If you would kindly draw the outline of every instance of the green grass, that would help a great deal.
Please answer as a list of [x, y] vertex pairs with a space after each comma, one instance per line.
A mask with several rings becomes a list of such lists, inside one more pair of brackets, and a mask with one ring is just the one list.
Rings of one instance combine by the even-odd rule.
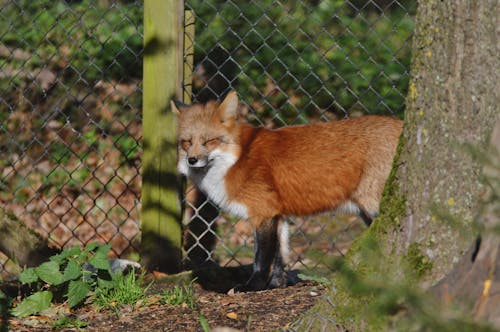
[[206, 319], [203, 315], [200, 314], [199, 317], [200, 325], [202, 329], [203, 332], [210, 332], [211, 330], [209, 325]]
[[125, 305], [134, 305], [140, 300], [144, 299], [147, 291], [150, 285], [144, 287], [144, 274], [137, 275], [133, 272], [126, 275], [118, 274], [114, 275], [112, 281], [111, 280], [112, 287], [108, 287], [105, 285], [101, 285], [104, 287], [98, 287], [94, 293], [94, 303], [98, 308], [99, 310], [104, 309], [117, 309]]
[[163, 291], [161, 300], [160, 301], [165, 304], [174, 305], [183, 305], [191, 309], [195, 309], [194, 291], [192, 285], [195, 280], [192, 280], [188, 285], [182, 286], [176, 286], [171, 289], [167, 289]]

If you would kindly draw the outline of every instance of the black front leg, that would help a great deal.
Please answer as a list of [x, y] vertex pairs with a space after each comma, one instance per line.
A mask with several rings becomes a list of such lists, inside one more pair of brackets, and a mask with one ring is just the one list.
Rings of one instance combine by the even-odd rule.
[[251, 276], [245, 285], [240, 285], [235, 287], [235, 291], [254, 291], [266, 289], [270, 278], [271, 266], [275, 260], [276, 253], [279, 249], [277, 233], [279, 218], [275, 216], [275, 218], [261, 222], [255, 230], [254, 247], [254, 256], [253, 271]]

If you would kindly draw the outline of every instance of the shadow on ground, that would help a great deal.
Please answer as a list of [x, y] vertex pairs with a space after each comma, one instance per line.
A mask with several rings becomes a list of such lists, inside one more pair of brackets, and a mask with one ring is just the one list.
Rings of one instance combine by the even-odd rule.
[[[237, 285], [241, 284], [245, 284], [250, 277], [252, 272], [252, 264], [235, 267], [221, 267], [214, 263], [203, 267], [192, 270], [192, 277], [196, 278], [196, 282], [200, 284], [203, 289], [220, 293], [226, 293]], [[297, 284], [300, 280], [298, 276], [299, 272], [298, 270], [293, 270], [288, 272], [288, 286]]]

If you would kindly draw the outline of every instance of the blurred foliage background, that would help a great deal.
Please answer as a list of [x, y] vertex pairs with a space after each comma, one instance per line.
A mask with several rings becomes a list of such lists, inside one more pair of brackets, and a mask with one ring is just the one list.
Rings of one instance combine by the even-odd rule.
[[344, 117], [354, 113], [391, 113], [401, 117], [407, 88], [410, 59], [410, 41], [413, 29], [413, 19], [416, 5], [414, 1], [361, 1], [327, 0], [282, 1], [270, 0], [252, 1], [190, 0], [186, 3], [194, 10], [196, 17], [195, 62], [195, 99], [201, 101], [219, 97], [233, 87], [255, 112], [260, 120], [265, 122], [270, 116], [278, 125], [307, 122], [311, 118], [323, 117], [328, 120], [333, 113], [338, 117]]
[[[71, 244], [83, 245], [93, 240], [112, 243], [114, 252], [118, 255], [135, 250], [139, 233], [137, 214], [140, 202], [141, 107], [142, 53], [143, 43], [142, 30], [143, 10], [141, 1], [100, 0], [62, 1], [1, 0], [0, 5], [0, 201], [7, 210], [49, 239], [52, 245], [59, 247]], [[0, 263], [7, 272], [15, 272], [14, 264], [0, 254]]]

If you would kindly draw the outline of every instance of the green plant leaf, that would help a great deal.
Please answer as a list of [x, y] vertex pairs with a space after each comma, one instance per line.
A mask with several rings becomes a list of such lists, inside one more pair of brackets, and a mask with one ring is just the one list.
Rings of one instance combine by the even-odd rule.
[[86, 298], [90, 291], [90, 285], [83, 281], [79, 280], [75, 281], [73, 280], [69, 282], [67, 298], [68, 296], [68, 305], [72, 308], [80, 303]]
[[11, 314], [17, 317], [25, 317], [37, 313], [50, 307], [51, 301], [53, 296], [50, 291], [41, 291], [36, 293], [26, 298], [16, 307], [12, 309]]
[[111, 248], [111, 245], [109, 244], [105, 244], [107, 245], [103, 245], [99, 246], [96, 252], [96, 254], [105, 255], [106, 257]]
[[91, 265], [97, 269], [104, 270], [108, 270], [110, 266], [109, 263], [107, 256], [103, 255], [97, 255], [97, 254], [89, 260], [89, 262]]
[[49, 284], [54, 285], [58, 285], [64, 282], [65, 280], [62, 274], [59, 270], [59, 264], [54, 261], [49, 261], [42, 264], [35, 269], [36, 273], [40, 279]]
[[72, 280], [76, 279], [82, 276], [82, 269], [80, 265], [75, 261], [73, 260], [69, 260], [64, 272], [63, 276], [65, 281]]
[[60, 330], [66, 329], [73, 330], [75, 330], [70, 328], [75, 328], [79, 331], [84, 328], [88, 326], [88, 323], [84, 321], [80, 320], [76, 318], [72, 318], [67, 316], [63, 316], [55, 321], [52, 326], [53, 329]]
[[59, 264], [61, 264], [66, 258], [64, 254], [65, 253], [59, 253], [61, 254], [57, 254], [50, 257], [49, 260], [55, 262]]
[[85, 252], [91, 252], [95, 250], [95, 249], [99, 247], [99, 243], [95, 242], [94, 242], [87, 244], [84, 249]]
[[108, 270], [110, 266], [109, 260], [107, 256], [108, 251], [109, 252], [110, 247], [111, 246], [107, 245], [98, 248], [95, 254], [89, 261], [90, 264], [94, 267], [98, 269], [104, 270]]
[[78, 256], [81, 252], [82, 251], [80, 247], [78, 246], [74, 246], [69, 248], [68, 248], [63, 251], [62, 253], [63, 253], [65, 257]]
[[25, 284], [29, 284], [35, 282], [39, 279], [38, 275], [36, 273], [34, 268], [27, 268], [20, 273], [18, 278], [21, 283]]

